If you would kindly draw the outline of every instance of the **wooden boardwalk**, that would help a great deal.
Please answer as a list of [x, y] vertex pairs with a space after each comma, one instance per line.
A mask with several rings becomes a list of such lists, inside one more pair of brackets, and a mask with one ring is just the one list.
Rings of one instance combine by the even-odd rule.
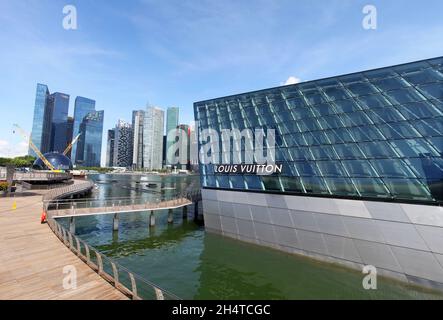
[[[42, 209], [42, 194], [20, 198], [0, 198], [0, 300], [17, 299], [35, 300], [40, 299], [68, 299], [91, 300], [126, 299], [128, 298], [106, 281], [83, 262], [73, 253], [56, 237], [47, 224], [40, 224], [40, 217]], [[63, 269], [67, 265], [74, 266], [77, 271], [77, 289], [63, 289], [63, 280], [65, 276]], [[14, 200], [17, 200], [17, 210], [12, 210]]]

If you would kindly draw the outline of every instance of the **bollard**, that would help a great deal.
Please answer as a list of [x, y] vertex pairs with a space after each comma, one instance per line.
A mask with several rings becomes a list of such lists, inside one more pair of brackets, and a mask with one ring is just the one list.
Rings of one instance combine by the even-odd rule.
[[75, 217], [72, 216], [70, 219], [70, 225], [69, 223], [70, 233], [74, 235], [75, 233]]
[[170, 209], [168, 211], [168, 220], [167, 220], [169, 224], [172, 224], [173, 222], [173, 211], [174, 210]]
[[154, 212], [152, 209], [150, 212], [150, 218], [149, 225], [150, 227], [154, 227], [155, 225], [155, 217]]
[[114, 213], [113, 222], [113, 231], [118, 231], [119, 227], [119, 215], [118, 213]]

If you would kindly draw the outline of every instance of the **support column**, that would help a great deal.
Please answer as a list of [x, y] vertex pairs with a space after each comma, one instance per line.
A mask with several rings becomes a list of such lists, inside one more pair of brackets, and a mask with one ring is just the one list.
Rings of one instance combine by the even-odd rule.
[[69, 229], [71, 234], [75, 235], [75, 217], [71, 216], [70, 219]]
[[114, 213], [113, 222], [113, 231], [118, 231], [119, 227], [119, 215], [118, 213]]
[[183, 207], [183, 213], [182, 211], [183, 217], [183, 219], [187, 219], [188, 215], [188, 207], [186, 206]]
[[150, 212], [150, 218], [149, 225], [150, 227], [154, 227], [155, 225], [155, 217], [154, 212], [152, 209]]
[[173, 211], [174, 210], [170, 209], [168, 211], [168, 223], [171, 224], [173, 223]]

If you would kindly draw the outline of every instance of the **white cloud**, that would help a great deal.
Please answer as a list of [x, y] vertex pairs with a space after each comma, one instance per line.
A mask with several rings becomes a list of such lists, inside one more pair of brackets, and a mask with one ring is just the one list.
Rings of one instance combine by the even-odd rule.
[[284, 83], [280, 83], [283, 85], [289, 85], [296, 84], [301, 82], [301, 79], [294, 76], [290, 76]]
[[0, 157], [5, 157], [9, 158], [26, 155], [28, 151], [28, 146], [26, 142], [22, 142], [15, 144], [10, 144], [8, 141], [4, 140], [0, 140]]

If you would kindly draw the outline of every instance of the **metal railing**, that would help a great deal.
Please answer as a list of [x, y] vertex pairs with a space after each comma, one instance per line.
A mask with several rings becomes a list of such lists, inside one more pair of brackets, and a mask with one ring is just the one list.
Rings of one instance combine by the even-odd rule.
[[52, 211], [62, 211], [66, 215], [75, 215], [76, 213], [87, 214], [87, 213], [114, 212], [154, 210], [184, 206], [201, 199], [201, 194], [200, 189], [196, 191], [181, 192], [153, 199], [141, 198], [126, 198], [92, 199], [48, 199], [43, 201], [44, 208], [50, 216]]
[[[37, 180], [37, 181], [60, 180], [67, 180], [73, 177], [71, 173], [57, 172], [14, 172], [13, 180], [17, 181], [33, 181]], [[6, 179], [7, 175], [5, 171], [1, 171], [3, 172], [0, 172], [0, 179]]]
[[130, 271], [116, 262], [101, 253], [96, 249], [67, 230], [59, 223], [54, 219], [48, 219], [48, 224], [56, 236], [74, 253], [91, 268], [107, 281], [124, 294], [134, 300], [140, 300], [145, 299], [152, 300], [180, 300], [180, 298], [173, 294], [138, 275]]
[[53, 189], [45, 194], [43, 197], [43, 201], [44, 205], [63, 197], [72, 195], [78, 193], [85, 192], [92, 189], [94, 187], [94, 183], [90, 181], [86, 181], [81, 183], [76, 183], [68, 186], [55, 189]]

